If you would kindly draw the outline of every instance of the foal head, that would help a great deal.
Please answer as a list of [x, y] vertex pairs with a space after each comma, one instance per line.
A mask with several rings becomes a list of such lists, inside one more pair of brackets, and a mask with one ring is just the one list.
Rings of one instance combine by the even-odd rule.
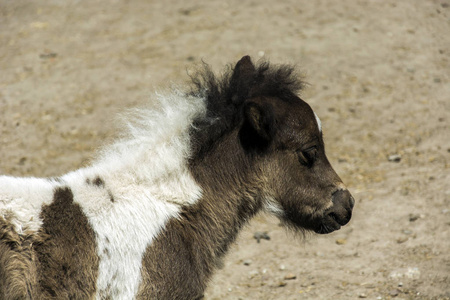
[[[245, 166], [232, 169], [248, 168], [245, 172], [253, 184], [251, 195], [264, 208], [295, 228], [310, 230], [320, 233], [329, 233], [338, 229], [349, 222], [354, 204], [353, 198], [331, 166], [325, 154], [321, 123], [309, 105], [297, 96], [297, 91], [301, 89], [302, 83], [295, 75], [293, 68], [288, 66], [271, 67], [265, 62], [256, 67], [247, 55], [240, 60], [229, 75], [222, 82], [217, 82], [212, 73], [203, 74], [202, 82], [206, 82], [207, 114], [206, 120], [214, 120], [198, 126], [203, 128], [202, 145], [220, 145], [225, 132], [234, 132], [237, 139], [234, 143], [234, 151], [238, 151], [242, 156], [238, 159], [226, 154], [232, 149], [224, 145], [218, 159], [227, 160], [225, 165], [246, 161]], [[212, 149], [217, 147], [201, 146], [194, 151], [200, 156], [206, 155]], [[200, 86], [201, 82], [193, 82]]]
[[251, 128], [263, 142], [265, 149], [257, 163], [260, 169], [264, 184], [264, 204], [266, 209], [276, 215], [288, 224], [322, 233], [329, 233], [338, 229], [349, 222], [354, 204], [354, 199], [333, 169], [326, 156], [322, 135], [320, 121], [308, 104], [295, 96], [290, 99], [283, 99], [263, 96], [251, 98], [246, 101], [245, 116], [247, 122], [246, 126]]
[[310, 106], [295, 94], [295, 90], [301, 83], [294, 84], [292, 69], [285, 67], [265, 76], [261, 70], [256, 70], [249, 58], [245, 57], [235, 66], [234, 75], [236, 82], [241, 82], [241, 95], [246, 94], [242, 103], [243, 120], [239, 134], [241, 144], [252, 157], [262, 186], [261, 195], [264, 207], [289, 225], [303, 229], [312, 230], [318, 233], [329, 233], [348, 223], [351, 217], [354, 200], [342, 181], [333, 169], [326, 156], [322, 134], [321, 122]]

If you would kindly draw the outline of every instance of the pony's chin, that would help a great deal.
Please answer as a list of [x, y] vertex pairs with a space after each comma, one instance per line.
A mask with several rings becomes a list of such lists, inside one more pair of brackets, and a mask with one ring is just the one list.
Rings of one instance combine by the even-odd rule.
[[334, 221], [331, 221], [331, 223], [328, 219], [327, 222], [323, 222], [318, 226], [314, 229], [314, 232], [320, 234], [327, 234], [335, 231], [340, 229], [341, 227], [341, 225]]

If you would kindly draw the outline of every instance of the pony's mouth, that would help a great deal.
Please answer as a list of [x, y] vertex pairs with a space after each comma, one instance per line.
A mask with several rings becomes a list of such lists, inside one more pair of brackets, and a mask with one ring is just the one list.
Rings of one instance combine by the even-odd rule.
[[325, 215], [321, 222], [314, 230], [316, 233], [321, 234], [327, 234], [340, 229], [340, 228], [348, 222], [348, 220], [342, 220], [335, 215], [337, 214], [332, 213], [328, 213], [330, 214]]
[[323, 223], [315, 229], [314, 230], [315, 233], [322, 234], [327, 234], [340, 229], [342, 227], [338, 224], [330, 226], [330, 224], [327, 224]]

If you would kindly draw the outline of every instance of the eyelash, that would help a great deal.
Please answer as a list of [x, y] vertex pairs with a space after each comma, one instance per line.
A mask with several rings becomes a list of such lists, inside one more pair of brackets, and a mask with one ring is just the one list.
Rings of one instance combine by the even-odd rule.
[[311, 167], [314, 163], [316, 159], [317, 155], [317, 147], [315, 146], [311, 147], [310, 147], [304, 150], [299, 150], [297, 151], [299, 162], [304, 165], [308, 167]]

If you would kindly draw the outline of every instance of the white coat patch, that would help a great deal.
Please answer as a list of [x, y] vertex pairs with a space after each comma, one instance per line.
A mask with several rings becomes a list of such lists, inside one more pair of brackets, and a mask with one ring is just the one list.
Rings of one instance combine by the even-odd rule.
[[43, 204], [50, 204], [53, 200], [53, 194], [56, 182], [41, 178], [20, 178], [8, 176], [0, 176], [0, 216], [2, 217], [13, 225], [17, 233], [22, 234], [36, 232], [42, 225], [42, 221], [40, 218], [41, 208]]

